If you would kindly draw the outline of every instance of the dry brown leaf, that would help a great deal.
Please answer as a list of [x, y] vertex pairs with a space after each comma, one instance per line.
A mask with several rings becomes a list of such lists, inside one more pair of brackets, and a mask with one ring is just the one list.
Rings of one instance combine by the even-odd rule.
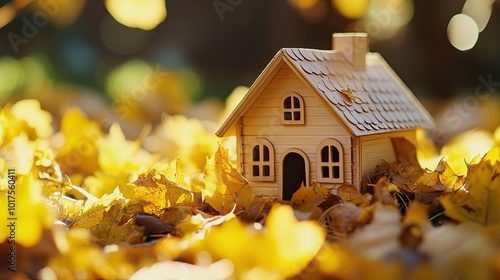
[[389, 205], [396, 206], [397, 208], [398, 204], [397, 199], [393, 195], [392, 193], [398, 192], [398, 188], [393, 184], [388, 181], [386, 177], [381, 177], [378, 181], [374, 188], [374, 198], [378, 201], [379, 201], [385, 205]]
[[394, 150], [396, 154], [397, 161], [402, 163], [420, 167], [420, 165], [417, 158], [417, 151], [415, 146], [409, 141], [406, 138], [402, 137], [398, 137], [396, 138], [391, 138], [391, 140]]
[[350, 202], [346, 202], [335, 205], [325, 211], [319, 219], [319, 223], [326, 229], [328, 238], [330, 240], [334, 240], [338, 238], [343, 238], [354, 232], [359, 223], [358, 218], [361, 212], [360, 208], [354, 204]]
[[350, 202], [359, 206], [364, 206], [368, 205], [371, 201], [372, 199], [372, 195], [368, 193], [361, 194], [355, 186], [351, 184], [345, 183], [337, 189], [337, 192], [338, 196], [342, 197], [345, 201]]
[[158, 218], [166, 225], [175, 226], [178, 222], [183, 220], [187, 218], [188, 216], [193, 215], [195, 211], [190, 207], [186, 206], [176, 206], [178, 207], [173, 207], [166, 209], [162, 212]]
[[290, 203], [293, 209], [304, 212], [312, 211], [312, 209], [320, 204], [325, 201], [326, 197], [328, 197], [329, 193], [325, 186], [321, 185], [317, 183], [315, 183], [310, 186], [305, 186], [302, 184], [301, 186], [292, 196]]
[[135, 220], [136, 224], [145, 228], [144, 230], [146, 234], [164, 234], [172, 232], [172, 228], [164, 224], [159, 218], [153, 216], [138, 214], [140, 215], [136, 215]]

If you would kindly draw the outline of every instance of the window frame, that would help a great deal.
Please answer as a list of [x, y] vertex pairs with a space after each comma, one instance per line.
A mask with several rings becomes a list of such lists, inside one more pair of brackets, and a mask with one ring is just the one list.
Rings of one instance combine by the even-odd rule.
[[[343, 148], [340, 142], [332, 138], [328, 138], [320, 142], [317, 147], [317, 181], [321, 183], [344, 183], [344, 155]], [[327, 162], [323, 162], [322, 151], [325, 147], [328, 147], [328, 158]], [[338, 152], [338, 162], [334, 162], [331, 147], [335, 147]], [[327, 178], [323, 177], [323, 168], [328, 168], [329, 175]], [[335, 179], [334, 174], [335, 174], [334, 170], [335, 166], [339, 168], [339, 177]]]
[[[266, 139], [260, 138], [252, 141], [249, 151], [249, 180], [254, 181], [266, 182], [270, 182], [275, 181], [275, 159], [274, 148], [270, 141]], [[254, 155], [254, 151], [258, 146], [258, 158], [256, 161]], [[264, 176], [264, 171], [267, 166], [269, 171], [269, 176]], [[266, 161], [265, 151], [264, 147], [267, 147], [268, 151], [268, 160]], [[258, 175], [254, 175], [254, 170], [256, 167], [258, 171]]]
[[[281, 109], [281, 115], [280, 119], [282, 124], [287, 125], [301, 125], [305, 124], [305, 117], [304, 102], [302, 97], [298, 93], [294, 92], [287, 92], [281, 99], [280, 107]], [[285, 108], [285, 102], [287, 98], [290, 98], [290, 108]], [[290, 113], [292, 119], [289, 120], [285, 118], [285, 113]], [[300, 118], [297, 120], [294, 119], [294, 115], [297, 113], [300, 113]], [[298, 100], [298, 107], [295, 106], [295, 100]]]

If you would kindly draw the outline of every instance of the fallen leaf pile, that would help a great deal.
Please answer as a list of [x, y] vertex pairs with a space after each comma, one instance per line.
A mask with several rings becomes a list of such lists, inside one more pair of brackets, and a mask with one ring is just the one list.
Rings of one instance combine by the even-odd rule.
[[[485, 155], [464, 163], [466, 173], [456, 173], [443, 156], [434, 170], [421, 168], [415, 156], [430, 153], [417, 150], [400, 141], [395, 144], [398, 162], [381, 162], [375, 173], [358, 186], [345, 183], [334, 192], [317, 183], [299, 188], [289, 203], [253, 194], [246, 180], [233, 165], [234, 152], [223, 147], [232, 140], [215, 138], [198, 120], [177, 116], [164, 118], [162, 123], [153, 129], [147, 125], [135, 140], [128, 140], [117, 123], [105, 130], [78, 109], [69, 109], [63, 114], [58, 128], [54, 129], [52, 116], [34, 100], [23, 100], [3, 107], [0, 112], [0, 249], [0, 278], [30, 279], [362, 279], [500, 279], [500, 148], [494, 147]], [[145, 149], [145, 140], [163, 142], [154, 149]], [[15, 220], [15, 232], [8, 228]], [[8, 257], [14, 247], [15, 259]]]

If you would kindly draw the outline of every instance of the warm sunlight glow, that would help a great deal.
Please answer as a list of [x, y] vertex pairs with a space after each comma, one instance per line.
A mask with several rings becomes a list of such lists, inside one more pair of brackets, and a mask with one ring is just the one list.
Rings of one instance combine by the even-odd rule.
[[443, 155], [450, 166], [456, 173], [461, 175], [467, 172], [466, 162], [470, 163], [474, 157], [478, 156], [481, 157], [487, 153], [494, 145], [493, 135], [489, 132], [480, 130], [471, 130], [461, 134], [448, 141], [448, 142], [441, 150], [441, 155]]

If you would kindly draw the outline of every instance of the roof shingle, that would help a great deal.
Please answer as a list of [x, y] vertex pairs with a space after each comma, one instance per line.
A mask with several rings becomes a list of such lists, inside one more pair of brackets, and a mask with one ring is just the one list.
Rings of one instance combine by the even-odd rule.
[[[296, 48], [286, 48], [281, 50], [288, 59], [317, 92], [327, 100], [338, 116], [342, 118], [355, 135], [363, 135], [419, 128], [432, 128], [433, 124], [430, 117], [423, 107], [408, 89], [404, 86], [378, 53], [366, 53], [366, 67], [362, 69], [354, 69], [341, 52], [304, 49]], [[344, 92], [350, 88], [354, 96], [360, 98], [350, 98]]]

